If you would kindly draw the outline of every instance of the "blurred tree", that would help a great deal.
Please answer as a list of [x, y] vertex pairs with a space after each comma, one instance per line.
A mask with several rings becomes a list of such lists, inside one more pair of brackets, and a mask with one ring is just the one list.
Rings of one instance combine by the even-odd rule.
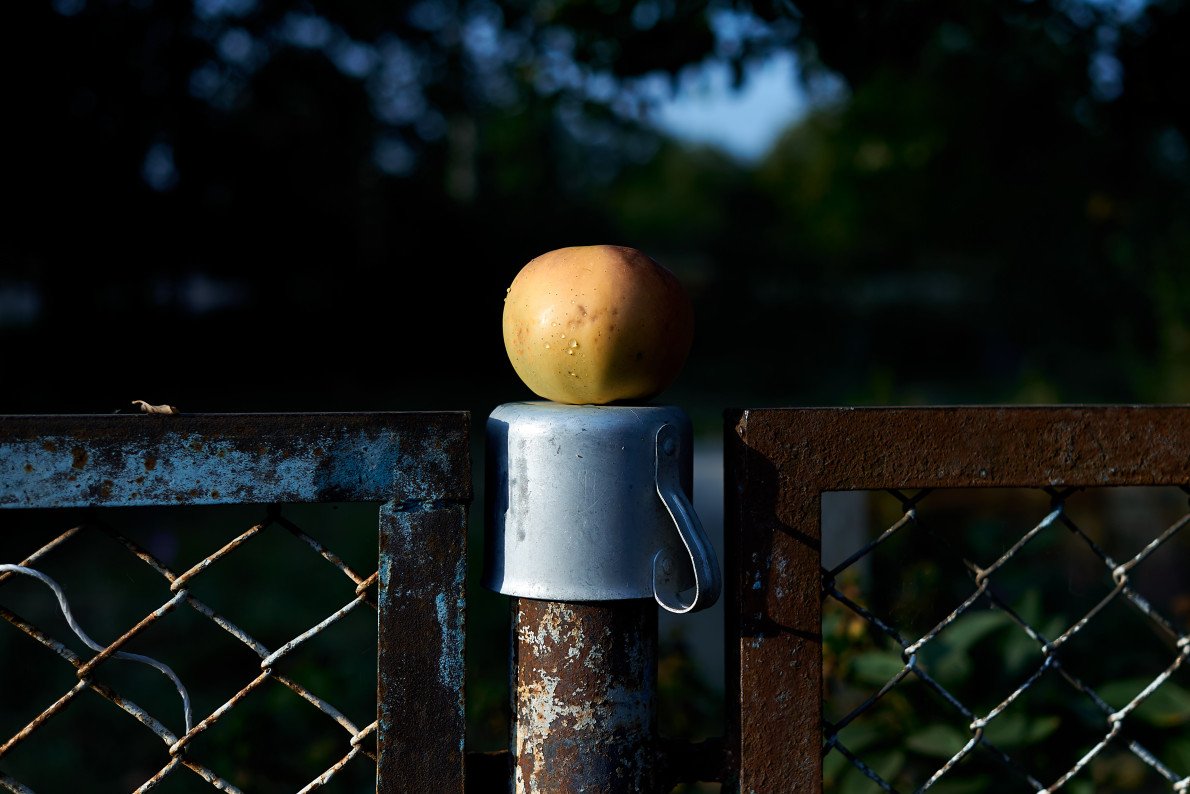
[[[713, 255], [715, 276], [699, 316], [716, 318], [703, 354], [769, 399], [835, 402], [1068, 401], [1184, 400], [1190, 388], [1186, 365], [1186, 212], [1187, 194], [1186, 101], [1176, 82], [1186, 70], [1184, 49], [1177, 44], [1190, 16], [1184, 3], [983, 2], [959, 5], [888, 1], [853, 4], [803, 2], [788, 10], [799, 27], [793, 42], [814, 107], [754, 170], [739, 166], [732, 190], [720, 180], [704, 200], [718, 207], [718, 226], [691, 222], [696, 250]], [[613, 199], [622, 213], [640, 210], [634, 228], [653, 229], [649, 244], [671, 244], [673, 209], [701, 201], [687, 194], [674, 203], [672, 173], [712, 174], [701, 152], [662, 157]]]
[[[156, 359], [158, 383], [196, 386], [193, 373], [209, 360], [240, 368], [306, 366], [320, 344], [331, 353], [319, 365], [340, 375], [411, 359], [433, 377], [459, 370], [426, 341], [466, 338], [469, 377], [505, 372], [498, 334], [473, 339], [475, 327], [493, 328], [505, 284], [525, 260], [550, 247], [615, 236], [605, 212], [590, 204], [587, 189], [612, 178], [624, 160], [647, 157], [658, 136], [642, 124], [642, 107], [665, 86], [657, 79], [712, 55], [741, 62], [772, 42], [768, 33], [739, 38], [726, 50], [711, 32], [710, 16], [728, 6], [567, 2], [294, 3], [251, 0], [199, 0], [190, 6], [106, 0], [59, 0], [10, 8], [4, 28], [4, 74], [10, 117], [4, 150], [9, 194], [19, 196], [0, 250], [7, 288], [36, 285], [35, 310], [0, 324], [18, 352], [13, 371], [38, 373], [50, 351], [74, 371], [55, 380], [96, 380], [127, 368], [126, 348]], [[27, 378], [13, 403], [46, 405], [56, 391]], [[83, 338], [105, 340], [112, 356], [71, 356]]]
[[[56, 0], [9, 8], [3, 50], [6, 95], [5, 174], [15, 206], [0, 247], [0, 306], [20, 306], [0, 322], [18, 387], [7, 395], [13, 408], [81, 406], [66, 384], [136, 381], [152, 360], [155, 389], [189, 394], [202, 407], [243, 407], [254, 402], [357, 406], [390, 398], [393, 369], [417, 378], [404, 389], [436, 404], [478, 378], [499, 394], [519, 394], [495, 332], [504, 286], [523, 262], [550, 247], [614, 240], [654, 251], [699, 293], [700, 330], [689, 393], [750, 393], [820, 400], [1166, 399], [1185, 390], [1187, 202], [1186, 100], [1180, 91], [1186, 4], [1051, 0], [985, 0], [975, 3], [802, 3], [428, 0], [401, 4], [207, 0], [184, 6], [110, 0]], [[713, 60], [728, 62], [742, 82], [749, 62], [781, 50], [795, 51], [814, 109], [758, 168], [666, 142], [649, 124], [650, 107], [687, 71]], [[216, 381], [230, 369], [276, 373], [299, 367], [316, 373], [300, 391], [247, 385], [233, 395]], [[100, 387], [95, 405], [114, 405], [116, 397]]]

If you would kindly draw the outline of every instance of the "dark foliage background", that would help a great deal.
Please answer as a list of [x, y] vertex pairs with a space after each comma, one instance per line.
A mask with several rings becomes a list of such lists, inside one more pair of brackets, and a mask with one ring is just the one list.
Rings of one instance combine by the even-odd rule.
[[[13, 7], [3, 28], [5, 232], [0, 238], [0, 337], [5, 351], [4, 410], [114, 411], [133, 398], [175, 402], [186, 410], [470, 408], [484, 415], [497, 402], [529, 396], [510, 371], [497, 330], [504, 288], [524, 261], [552, 247], [603, 241], [636, 245], [679, 273], [698, 304], [697, 348], [670, 398], [717, 416], [722, 405], [874, 402], [1180, 400], [1186, 389], [1187, 178], [1186, 5], [1176, 2], [801, 3], [517, 2], [316, 3], [204, 0], [192, 4], [58, 0]], [[758, 164], [679, 144], [649, 126], [648, 104], [687, 72], [711, 61], [728, 61], [746, 81], [748, 65], [779, 51], [795, 51], [812, 108]]]

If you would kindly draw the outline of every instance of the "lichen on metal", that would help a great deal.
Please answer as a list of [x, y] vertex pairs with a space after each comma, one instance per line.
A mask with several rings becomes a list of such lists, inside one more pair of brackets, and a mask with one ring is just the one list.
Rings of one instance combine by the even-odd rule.
[[439, 680], [444, 687], [457, 691], [461, 691], [464, 679], [463, 651], [464, 639], [457, 614], [452, 614], [451, 604], [453, 600], [450, 594], [443, 592], [435, 596], [436, 614], [441, 634], [441, 652], [439, 671]]

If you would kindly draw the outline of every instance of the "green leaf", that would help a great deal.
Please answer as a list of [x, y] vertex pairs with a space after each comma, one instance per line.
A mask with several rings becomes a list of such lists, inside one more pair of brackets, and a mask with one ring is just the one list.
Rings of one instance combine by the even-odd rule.
[[951, 648], [955, 650], [964, 652], [987, 635], [1010, 624], [1011, 620], [1005, 613], [994, 610], [968, 612], [948, 627], [939, 635], [939, 639]]
[[[889, 751], [876, 754], [869, 758], [860, 758], [863, 762], [885, 781], [891, 783], [904, 766], [906, 758], [904, 754], [898, 751]], [[845, 774], [840, 790], [841, 794], [867, 794], [880, 791], [879, 786], [857, 768], [853, 768]]]
[[979, 794], [988, 790], [991, 781], [984, 777], [978, 777], [965, 780], [951, 779], [947, 776], [930, 788], [931, 794]]
[[881, 790], [877, 784], [861, 772], [858, 768], [852, 767], [846, 774], [839, 789], [839, 794], [872, 794]]
[[[1040, 634], [1048, 640], [1053, 641], [1067, 630], [1070, 626], [1070, 622], [1067, 618], [1060, 616], [1053, 616], [1046, 621], [1040, 630]], [[1035, 647], [1040, 651], [1040, 645], [1035, 643]]]
[[[1160, 727], [1169, 727], [1181, 725], [1190, 720], [1190, 691], [1169, 680], [1162, 684], [1131, 712], [1130, 717]], [[1122, 708], [1151, 683], [1152, 679], [1137, 678], [1112, 682], [1098, 689], [1099, 695], [1116, 709]]]
[[949, 650], [936, 660], [929, 662], [927, 668], [933, 677], [948, 688], [957, 688], [964, 683], [970, 675], [972, 670], [972, 663], [969, 655], [957, 650]]
[[1015, 606], [1015, 610], [1022, 620], [1031, 625], [1036, 625], [1042, 618], [1042, 599], [1040, 590], [1036, 588], [1030, 588], [1022, 597], [1019, 603]]
[[876, 754], [867, 764], [873, 769], [886, 781], [891, 782], [900, 772], [904, 768], [906, 757], [904, 753], [898, 750]]
[[871, 746], [882, 739], [889, 739], [889, 732], [880, 725], [864, 721], [862, 719], [849, 725], [839, 732], [839, 743], [854, 753]]
[[826, 754], [823, 760], [823, 780], [825, 784], [831, 785], [835, 784], [852, 765], [849, 759], [841, 753], [837, 751], [833, 751]]
[[1027, 664], [1032, 661], [1036, 666], [1040, 666], [1044, 659], [1039, 643], [1019, 629], [1011, 633], [1004, 643], [1002, 651], [1005, 671], [1010, 674], [1018, 673]]
[[982, 639], [1010, 624], [1010, 618], [1000, 611], [983, 610], [965, 614], [940, 633], [935, 642], [927, 644], [921, 663], [947, 688], [957, 687], [966, 682], [972, 671], [972, 657], [971, 648]]
[[852, 662], [852, 673], [856, 679], [868, 684], [880, 686], [886, 683], [904, 669], [905, 665], [900, 657], [892, 653], [877, 651], [871, 651], [858, 655]]
[[914, 752], [931, 757], [950, 758], [962, 748], [969, 740], [969, 735], [955, 727], [943, 724], [934, 724], [912, 734], [905, 741], [906, 748]]
[[1040, 742], [1052, 734], [1061, 725], [1061, 717], [1054, 715], [1032, 719], [1026, 735], [1026, 740], [1029, 744]]
[[1008, 713], [1000, 715], [987, 724], [985, 731], [986, 740], [997, 747], [1004, 748], [1019, 746], [1025, 742], [1028, 726], [1026, 718], [1022, 714]]
[[1056, 730], [1061, 721], [1058, 716], [1030, 717], [1024, 714], [1006, 713], [999, 716], [987, 725], [985, 736], [990, 743], [1002, 748], [1010, 748], [1043, 740]]
[[1190, 770], [1190, 737], [1181, 737], [1169, 742], [1165, 749], [1164, 756], [1173, 768], [1183, 771]]

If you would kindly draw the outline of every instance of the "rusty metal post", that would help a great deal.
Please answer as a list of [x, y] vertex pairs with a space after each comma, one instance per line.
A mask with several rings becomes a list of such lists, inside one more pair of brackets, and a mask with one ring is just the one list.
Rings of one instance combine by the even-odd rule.
[[656, 791], [656, 753], [657, 605], [652, 598], [597, 602], [561, 602], [521, 598], [513, 600], [513, 718], [510, 741], [515, 768], [512, 790], [518, 794], [554, 794], [562, 792], [586, 792], [590, 794], [637, 794]]
[[488, 419], [485, 557], [484, 585], [513, 598], [510, 751], [514, 770], [510, 790], [519, 794], [650, 794], [662, 788], [656, 726], [658, 607], [682, 614], [714, 604], [722, 586], [718, 562], [690, 502], [692, 478], [691, 424], [685, 413], [675, 406], [562, 405], [541, 401], [500, 405]]

